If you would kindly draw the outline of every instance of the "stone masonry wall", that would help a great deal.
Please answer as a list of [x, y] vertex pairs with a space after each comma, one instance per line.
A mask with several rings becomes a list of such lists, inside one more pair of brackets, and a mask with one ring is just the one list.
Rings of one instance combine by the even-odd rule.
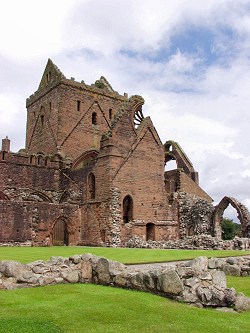
[[180, 192], [178, 197], [179, 201], [179, 218], [180, 234], [180, 238], [184, 238], [188, 236], [198, 235], [203, 234], [207, 234], [211, 235], [213, 230], [212, 229], [212, 219], [214, 208], [212, 204], [206, 200], [200, 198], [193, 195], [188, 194], [184, 192]]
[[90, 254], [84, 254], [82, 255], [76, 255], [68, 258], [56, 257], [51, 257], [50, 261], [46, 262], [38, 260], [32, 263], [25, 265], [15, 261], [0, 261], [0, 289], [10, 289], [26, 287], [31, 287], [62, 283], [92, 283], [145, 291], [191, 304], [201, 307], [234, 307], [236, 311], [250, 310], [250, 299], [245, 296], [241, 293], [237, 294], [234, 288], [227, 288], [224, 270], [229, 274], [244, 268], [244, 272], [249, 272], [250, 268], [250, 262], [249, 258], [243, 259], [236, 264], [236, 259], [228, 260], [213, 258], [199, 257], [190, 261], [173, 265], [165, 265], [164, 267], [155, 269], [149, 266], [149, 269], [143, 269], [133, 270], [118, 262], [110, 260]]

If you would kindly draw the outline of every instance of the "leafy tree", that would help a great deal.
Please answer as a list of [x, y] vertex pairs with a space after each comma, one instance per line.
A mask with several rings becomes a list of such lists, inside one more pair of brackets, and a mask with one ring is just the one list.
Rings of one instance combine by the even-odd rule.
[[233, 221], [232, 219], [227, 218], [223, 218], [221, 223], [222, 231], [222, 239], [225, 240], [230, 240], [234, 238], [236, 236], [241, 236], [241, 226]]

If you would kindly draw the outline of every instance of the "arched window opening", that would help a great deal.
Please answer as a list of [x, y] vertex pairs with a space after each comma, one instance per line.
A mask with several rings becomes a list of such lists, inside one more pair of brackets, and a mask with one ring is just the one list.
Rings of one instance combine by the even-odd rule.
[[222, 238], [222, 239], [226, 240], [230, 240], [234, 238], [236, 236], [242, 237], [242, 232], [240, 220], [239, 220], [237, 211], [236, 210], [230, 203], [226, 209], [225, 209], [221, 220]]
[[5, 160], [5, 152], [3, 150], [2, 155], [2, 160]]
[[150, 240], [154, 241], [155, 239], [155, 224], [151, 223], [148, 223], [146, 226], [146, 239], [147, 241]]
[[188, 231], [188, 236], [194, 236], [194, 226], [190, 226], [187, 231]]
[[92, 123], [93, 125], [97, 125], [97, 116], [96, 112], [93, 112], [92, 115]]
[[44, 115], [41, 115], [41, 124], [43, 128], [44, 125]]
[[166, 153], [167, 152], [172, 152], [173, 151], [173, 147], [172, 144], [165, 144]]
[[131, 196], [127, 195], [123, 200], [123, 219], [124, 223], [128, 223], [133, 220], [133, 201]]
[[96, 191], [96, 184], [95, 177], [93, 173], [90, 173], [88, 178], [88, 182], [89, 196], [90, 199], [95, 199]]
[[42, 163], [43, 157], [42, 156], [38, 156], [37, 163], [37, 165], [41, 165]]
[[177, 165], [176, 160], [174, 159], [172, 159], [166, 162], [164, 170], [167, 171], [176, 170], [178, 168]]
[[30, 164], [33, 164], [34, 160], [34, 157], [31, 155], [29, 159]]

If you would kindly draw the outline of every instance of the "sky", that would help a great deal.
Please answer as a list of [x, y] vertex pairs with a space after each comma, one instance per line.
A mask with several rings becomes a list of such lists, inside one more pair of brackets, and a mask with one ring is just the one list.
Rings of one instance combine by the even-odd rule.
[[[11, 151], [17, 151], [25, 146], [26, 109], [25, 104], [27, 97], [37, 90], [46, 64], [49, 57], [57, 65], [67, 78], [73, 77], [78, 81], [84, 80], [86, 84], [92, 84], [102, 76], [106, 77], [114, 89], [121, 94], [140, 95], [145, 99], [143, 114], [151, 117], [163, 143], [168, 140], [177, 141], [188, 156], [199, 173], [201, 187], [210, 194], [216, 205], [225, 195], [235, 197], [250, 209], [250, 136], [249, 131], [250, 113], [250, 0], [62, 0], [0, 0], [0, 139], [8, 136], [11, 140]], [[235, 210], [228, 210], [229, 217], [237, 216]]]

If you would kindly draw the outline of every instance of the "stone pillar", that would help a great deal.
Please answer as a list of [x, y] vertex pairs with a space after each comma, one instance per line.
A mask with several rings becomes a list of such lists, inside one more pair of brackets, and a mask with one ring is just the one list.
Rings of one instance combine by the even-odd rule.
[[1, 150], [6, 152], [10, 152], [10, 139], [9, 141], [8, 137], [7, 135], [5, 139], [2, 139], [2, 148]]

